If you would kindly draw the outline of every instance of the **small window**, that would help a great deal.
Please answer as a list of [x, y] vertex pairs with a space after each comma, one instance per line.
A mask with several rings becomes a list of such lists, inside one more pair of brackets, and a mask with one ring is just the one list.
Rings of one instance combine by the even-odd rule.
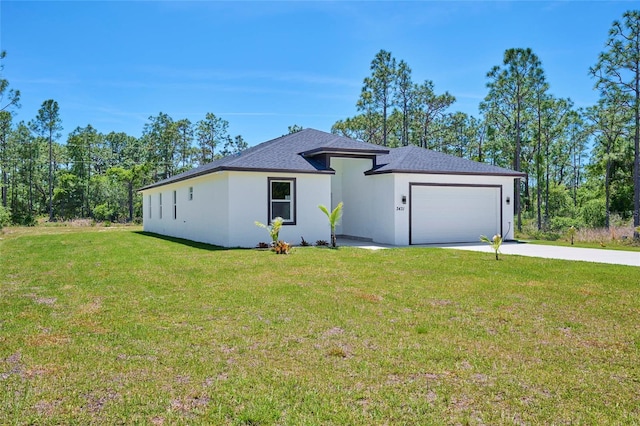
[[173, 218], [174, 220], [177, 219], [177, 191], [174, 190], [173, 193]]
[[151, 195], [149, 195], [148, 198], [148, 207], [149, 213], [148, 211], [148, 216], [151, 220], [152, 216], [152, 208], [151, 199]]
[[295, 179], [289, 179], [269, 178], [269, 223], [276, 217], [281, 217], [285, 224], [295, 224], [295, 212], [296, 208], [295, 199]]
[[162, 219], [162, 193], [160, 193], [159, 196], [159, 219]]
[[189, 187], [189, 193], [188, 198], [190, 201], [193, 200], [193, 187]]

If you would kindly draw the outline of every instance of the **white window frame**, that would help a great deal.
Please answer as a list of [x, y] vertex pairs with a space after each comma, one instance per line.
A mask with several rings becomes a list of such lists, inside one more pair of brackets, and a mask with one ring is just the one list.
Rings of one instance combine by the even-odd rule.
[[189, 187], [188, 200], [191, 201], [193, 200], [193, 187], [191, 187], [193, 186]]
[[[268, 177], [268, 222], [271, 223], [274, 218], [272, 213], [273, 209], [273, 202], [280, 203], [286, 202], [290, 204], [290, 218], [284, 218], [283, 225], [296, 225], [296, 212], [297, 208], [296, 201], [296, 178]], [[288, 199], [273, 199], [273, 183], [288, 183], [290, 186], [290, 194]]]

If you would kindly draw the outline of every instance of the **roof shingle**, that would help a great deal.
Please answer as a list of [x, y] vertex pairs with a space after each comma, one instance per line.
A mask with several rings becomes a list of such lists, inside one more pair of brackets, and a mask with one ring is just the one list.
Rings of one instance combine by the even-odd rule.
[[406, 146], [392, 149], [389, 154], [377, 156], [377, 166], [366, 174], [399, 173], [419, 173], [452, 174], [497, 175], [520, 177], [526, 176], [523, 173], [485, 163], [478, 162], [446, 154], [415, 146]]
[[304, 130], [268, 141], [247, 149], [239, 154], [231, 155], [144, 187], [143, 190], [193, 178], [199, 176], [224, 170], [289, 172], [294, 173], [335, 173], [321, 161], [318, 161], [312, 157], [320, 153], [375, 155], [377, 159], [375, 168], [366, 174], [374, 174], [400, 172], [411, 173], [441, 173], [464, 174], [524, 176], [524, 174], [498, 167], [472, 161], [413, 146], [391, 149], [341, 136], [312, 129]]

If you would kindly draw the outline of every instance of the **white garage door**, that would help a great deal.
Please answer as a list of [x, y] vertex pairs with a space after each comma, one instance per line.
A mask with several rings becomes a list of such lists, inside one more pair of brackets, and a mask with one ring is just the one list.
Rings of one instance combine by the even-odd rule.
[[495, 234], [500, 233], [501, 211], [501, 188], [494, 186], [441, 186], [412, 184], [410, 188], [411, 195], [410, 200], [411, 216], [410, 225], [410, 244], [417, 244], [469, 242], [479, 242], [480, 235], [485, 235], [490, 238]]

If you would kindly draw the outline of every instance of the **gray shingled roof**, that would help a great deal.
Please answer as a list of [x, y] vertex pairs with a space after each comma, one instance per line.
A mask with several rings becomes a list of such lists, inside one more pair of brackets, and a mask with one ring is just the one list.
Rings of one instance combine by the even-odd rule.
[[526, 176], [523, 172], [518, 172], [508, 169], [474, 161], [414, 146], [407, 146], [398, 148], [391, 149], [389, 154], [377, 156], [377, 166], [366, 174], [371, 175], [371, 174], [394, 173], [417, 173], [450, 174], [493, 175], [520, 177]]
[[322, 161], [318, 161], [312, 157], [322, 153], [370, 155], [377, 155], [377, 166], [367, 174], [399, 172], [416, 173], [443, 173], [505, 175], [522, 176], [523, 174], [506, 169], [459, 158], [413, 146], [391, 149], [312, 129], [305, 129], [299, 132], [283, 136], [252, 147], [239, 154], [228, 156], [147, 186], [141, 189], [153, 188], [223, 170], [284, 172], [295, 173], [321, 173], [334, 174], [333, 170], [326, 167]]

